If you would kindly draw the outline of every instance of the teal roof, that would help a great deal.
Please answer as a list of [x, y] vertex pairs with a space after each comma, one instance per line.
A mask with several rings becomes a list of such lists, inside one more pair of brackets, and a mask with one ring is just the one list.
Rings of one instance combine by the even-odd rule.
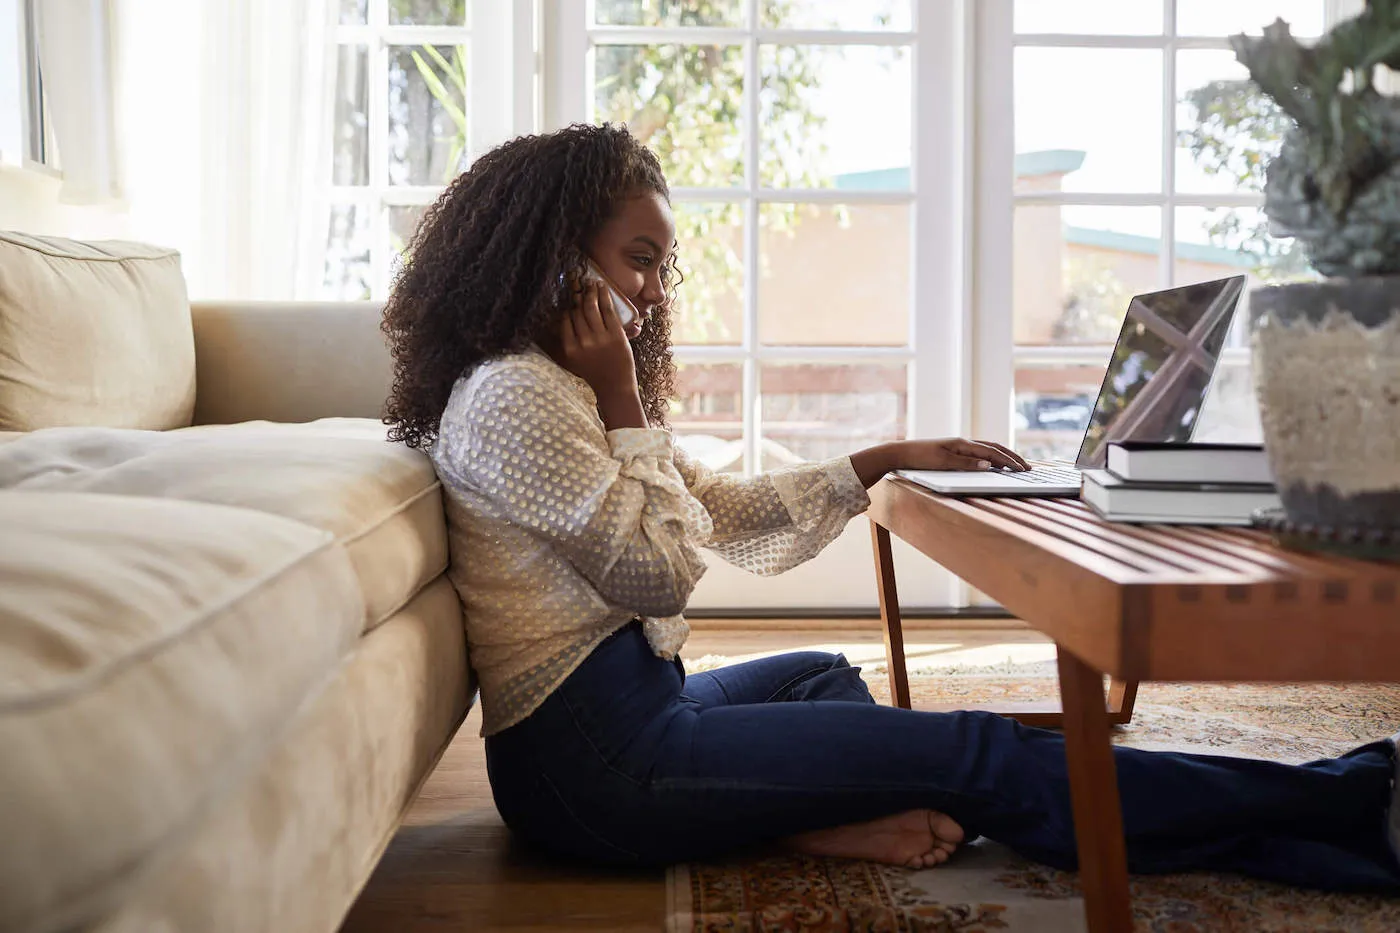
[[840, 190], [907, 190], [910, 186], [910, 170], [908, 166], [889, 168], [835, 175], [834, 179], [835, 187]]
[[1015, 177], [1030, 177], [1053, 174], [1067, 174], [1081, 168], [1086, 155], [1085, 151], [1075, 150], [1044, 150], [1016, 154], [1015, 159]]
[[[1147, 255], [1159, 255], [1161, 250], [1160, 238], [1092, 228], [1067, 226], [1064, 233], [1065, 243]], [[1078, 150], [1043, 150], [1017, 154], [1015, 158], [1016, 177], [1030, 177], [1054, 174], [1065, 174], [1078, 170], [1083, 164], [1085, 152]], [[904, 166], [836, 175], [834, 181], [837, 190], [872, 191], [908, 190], [910, 184], [910, 168]], [[1178, 241], [1174, 254], [1180, 259], [1246, 269], [1256, 268], [1259, 260], [1251, 254], [1214, 246]]]
[[[1086, 154], [1078, 150], [1045, 150], [1018, 154], [1015, 158], [1015, 176], [1020, 177], [1030, 177], [1053, 174], [1066, 174], [1081, 168]], [[837, 190], [901, 190], [910, 188], [910, 171], [908, 165], [867, 171], [839, 174], [833, 179]]]
[[[1064, 239], [1066, 243], [1124, 252], [1148, 255], [1159, 255], [1161, 250], [1161, 238], [1157, 237], [1123, 233], [1115, 231], [1066, 225], [1064, 229]], [[1177, 241], [1174, 252], [1178, 259], [1248, 269], [1256, 268], [1259, 264], [1259, 258], [1249, 253], [1203, 244], [1181, 242]]]

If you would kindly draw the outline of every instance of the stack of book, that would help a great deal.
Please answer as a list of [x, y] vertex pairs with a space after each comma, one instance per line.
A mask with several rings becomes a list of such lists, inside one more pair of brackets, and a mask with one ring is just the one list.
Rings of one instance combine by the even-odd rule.
[[1255, 511], [1279, 507], [1280, 503], [1262, 445], [1118, 442], [1109, 445], [1105, 470], [1084, 470], [1081, 498], [1105, 519], [1118, 522], [1218, 525], [1247, 525]]

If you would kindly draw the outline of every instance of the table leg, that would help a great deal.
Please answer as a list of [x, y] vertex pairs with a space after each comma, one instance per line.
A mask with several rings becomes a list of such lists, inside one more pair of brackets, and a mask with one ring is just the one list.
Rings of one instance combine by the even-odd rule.
[[1111, 723], [1120, 725], [1130, 723], [1138, 686], [1138, 681], [1123, 681], [1111, 677], [1108, 704]]
[[1122, 812], [1109, 733], [1109, 717], [1103, 689], [1103, 676], [1063, 648], [1057, 646], [1060, 690], [1064, 719], [1064, 735], [1079, 856], [1079, 872], [1085, 900], [1089, 933], [1130, 933], [1132, 924]]
[[880, 612], [884, 637], [892, 703], [899, 708], [910, 709], [911, 703], [902, 630], [902, 623], [896, 586], [890, 536], [887, 529], [872, 520], [871, 525]]

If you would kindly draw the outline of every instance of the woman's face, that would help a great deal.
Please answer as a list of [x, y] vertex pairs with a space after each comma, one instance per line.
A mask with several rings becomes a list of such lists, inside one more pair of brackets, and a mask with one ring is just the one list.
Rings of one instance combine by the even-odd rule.
[[675, 243], [675, 224], [670, 206], [659, 193], [646, 192], [623, 200], [612, 217], [586, 247], [586, 252], [602, 271], [636, 307], [639, 316], [625, 329], [629, 340], [638, 337], [651, 314], [666, 298], [661, 278], [661, 271]]

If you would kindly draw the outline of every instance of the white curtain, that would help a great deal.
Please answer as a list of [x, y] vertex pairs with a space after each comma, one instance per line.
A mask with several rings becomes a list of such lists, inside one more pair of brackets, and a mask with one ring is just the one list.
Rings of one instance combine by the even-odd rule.
[[327, 0], [217, 0], [205, 4], [206, 25], [201, 68], [206, 77], [202, 107], [205, 115], [200, 163], [206, 175], [202, 207], [209, 220], [203, 241], [221, 276], [206, 283], [220, 297], [263, 298], [311, 298], [319, 284], [327, 230], [326, 219], [331, 163], [335, 55], [329, 41], [333, 10]]
[[285, 299], [313, 297], [322, 273], [331, 161], [334, 66], [330, 31], [335, 13], [331, 0], [40, 0], [41, 58], [64, 176], [64, 200], [80, 204], [117, 200], [127, 213], [130, 237], [180, 248], [192, 297]]
[[59, 200], [72, 204], [109, 204], [122, 198], [114, 122], [113, 71], [109, 8], [104, 0], [36, 0], [35, 9], [43, 85], [65, 174]]

